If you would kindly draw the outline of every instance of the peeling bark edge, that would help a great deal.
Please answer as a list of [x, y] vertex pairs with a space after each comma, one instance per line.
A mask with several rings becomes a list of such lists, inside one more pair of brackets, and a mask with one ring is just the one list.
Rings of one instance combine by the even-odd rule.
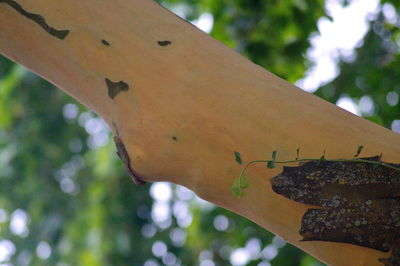
[[[341, 162], [325, 160], [320, 162], [310, 161], [294, 167], [283, 167], [283, 171], [278, 175], [272, 178], [271, 182], [273, 191], [291, 200], [320, 207], [308, 209], [302, 218], [300, 233], [303, 237], [303, 241], [322, 241], [346, 243], [367, 247], [386, 252], [392, 250], [391, 258], [378, 260], [388, 266], [400, 264], [400, 175], [399, 171], [380, 165], [352, 161]], [[380, 157], [360, 158], [364, 160], [380, 161]], [[399, 164], [388, 164], [399, 168]]]
[[146, 182], [140, 179], [136, 173], [135, 175], [135, 173], [131, 167], [129, 154], [128, 153], [122, 141], [118, 136], [114, 136], [113, 138], [117, 149], [117, 152], [116, 153], [123, 163], [128, 171], [128, 173], [134, 182], [134, 183], [138, 185], [142, 185], [146, 184]]
[[13, 0], [0, 0], [0, 3], [3, 3], [7, 4], [19, 13], [29, 19], [30, 19], [35, 22], [45, 30], [46, 32], [55, 37], [62, 40], [69, 34], [69, 30], [58, 30], [48, 25], [45, 20], [41, 15], [31, 13], [25, 10], [23, 7]]
[[386, 266], [393, 266], [400, 265], [400, 242], [398, 242], [394, 247], [392, 251], [392, 256], [388, 258], [382, 258], [378, 260], [383, 263]]

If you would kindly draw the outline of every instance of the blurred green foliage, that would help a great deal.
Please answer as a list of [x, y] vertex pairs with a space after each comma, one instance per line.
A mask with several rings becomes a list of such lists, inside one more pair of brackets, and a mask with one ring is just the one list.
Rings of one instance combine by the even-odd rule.
[[[50, 84], [5, 58], [0, 56], [0, 260], [16, 265], [203, 265], [229, 265], [231, 256], [237, 256], [238, 260], [248, 257], [246, 265], [321, 265], [319, 262], [249, 221], [198, 199], [184, 188], [164, 183], [138, 187], [133, 184], [115, 155], [115, 149], [105, 124], [91, 112]], [[210, 34], [263, 67], [292, 82], [300, 79], [311, 64], [305, 56], [310, 44], [310, 36], [316, 32], [318, 19], [326, 15], [323, 0], [256, 0], [252, 1], [238, 0], [168, 0], [159, 2], [170, 8], [183, 7], [188, 20], [195, 20], [204, 12], [211, 13], [215, 21]], [[363, 114], [369, 119], [387, 127], [400, 117], [398, 98], [400, 91], [400, 35], [399, 24], [388, 23], [381, 13], [369, 22], [371, 26], [353, 58], [340, 58], [340, 75], [317, 90], [316, 94], [334, 103], [346, 94], [356, 102], [371, 101], [374, 108]], [[395, 7], [398, 17], [400, 1], [385, 1]]]
[[[340, 75], [332, 81], [318, 89], [315, 94], [335, 104], [340, 97], [347, 96], [351, 97], [354, 101], [360, 104], [362, 115], [366, 118], [374, 122], [390, 128], [394, 120], [400, 119], [400, 109], [398, 104], [400, 92], [400, 34], [399, 25], [393, 25], [386, 22], [383, 13], [379, 13], [376, 19], [370, 22], [371, 26], [365, 37], [361, 46], [356, 49], [356, 58], [348, 58], [344, 57], [339, 63]], [[399, 11], [400, 1], [393, 1], [393, 6], [397, 5], [397, 15]]]

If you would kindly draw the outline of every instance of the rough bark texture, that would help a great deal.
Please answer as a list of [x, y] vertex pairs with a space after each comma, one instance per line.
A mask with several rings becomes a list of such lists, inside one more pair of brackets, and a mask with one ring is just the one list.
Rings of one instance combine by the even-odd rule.
[[[292, 200], [316, 206], [323, 207], [318, 209], [308, 209], [302, 218], [300, 233], [303, 237], [303, 241], [328, 241], [348, 243], [367, 247], [386, 252], [392, 248], [396, 248], [400, 240], [400, 171], [381, 165], [355, 161], [337, 162], [329, 161], [311, 161], [296, 167], [285, 167], [282, 173], [271, 179], [272, 187], [274, 191]], [[379, 162], [379, 157], [363, 158], [364, 161]], [[392, 260], [400, 261], [397, 254], [393, 251]], [[400, 166], [395, 164], [388, 164], [396, 167]]]

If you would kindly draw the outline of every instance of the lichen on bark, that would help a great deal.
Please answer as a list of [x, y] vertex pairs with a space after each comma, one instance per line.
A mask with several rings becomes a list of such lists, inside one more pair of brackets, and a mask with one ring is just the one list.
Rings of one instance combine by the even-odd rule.
[[[282, 173], [271, 179], [272, 188], [275, 192], [295, 201], [320, 207], [308, 209], [302, 218], [300, 233], [303, 237], [303, 241], [326, 241], [348, 243], [376, 249], [386, 252], [393, 248], [392, 256], [388, 259], [380, 259], [387, 265], [393, 265], [386, 263], [399, 262], [398, 244], [400, 240], [400, 171], [382, 165], [353, 161], [334, 161], [324, 160], [322, 161], [310, 161], [294, 167], [284, 167]], [[369, 157], [362, 160], [379, 161], [380, 157]], [[388, 164], [398, 168], [399, 164]]]

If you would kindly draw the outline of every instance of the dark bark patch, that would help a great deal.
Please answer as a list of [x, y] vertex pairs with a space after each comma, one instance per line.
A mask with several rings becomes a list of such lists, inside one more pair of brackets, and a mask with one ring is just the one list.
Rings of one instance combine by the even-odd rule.
[[108, 90], [108, 94], [111, 99], [114, 99], [118, 93], [119, 94], [122, 91], [126, 91], [129, 89], [129, 85], [123, 81], [113, 82], [107, 78], [105, 78], [105, 80]]
[[138, 185], [143, 185], [147, 183], [141, 179], [133, 170], [131, 166], [131, 161], [128, 153], [122, 141], [118, 136], [114, 136], [114, 140], [117, 150], [117, 154], [125, 166], [128, 171], [128, 173], [134, 182], [134, 183]]
[[178, 138], [176, 136], [172, 136], [171, 139], [175, 141], [178, 141]]
[[107, 46], [110, 46], [110, 43], [107, 41], [103, 39], [102, 41], [101, 39], [101, 43]]
[[393, 266], [400, 265], [400, 242], [397, 242], [394, 246], [392, 252], [392, 256], [386, 259], [387, 258], [382, 258], [378, 260], [385, 264], [385, 266]]
[[168, 40], [163, 40], [165, 41], [158, 41], [157, 43], [161, 46], [167, 46], [171, 44], [172, 42]]
[[69, 31], [70, 30], [58, 30], [48, 25], [45, 20], [42, 16], [38, 14], [34, 14], [27, 11], [20, 5], [15, 1], [13, 0], [0, 0], [0, 3], [4, 3], [7, 4], [19, 13], [29, 19], [30, 19], [35, 22], [45, 30], [49, 34], [62, 40], [63, 39], [68, 35]]
[[[303, 237], [303, 241], [324, 241], [348, 243], [367, 247], [386, 252], [393, 248], [392, 257], [380, 261], [398, 262], [400, 258], [397, 246], [400, 241], [400, 172], [394, 169], [380, 165], [353, 161], [337, 162], [326, 160], [319, 162], [310, 161], [295, 167], [285, 167], [282, 173], [271, 179], [272, 188], [275, 192], [295, 201], [321, 207], [308, 210], [302, 218], [300, 233]], [[362, 160], [378, 161], [380, 157], [370, 157]], [[389, 164], [396, 167], [400, 166], [396, 164]]]
[[303, 237], [303, 241], [311, 241], [316, 240], [320, 241], [341, 242], [367, 247], [382, 251], [387, 252], [400, 237], [400, 211], [399, 200], [393, 199], [373, 199], [369, 204], [365, 203], [358, 204], [350, 203], [344, 203], [336, 207], [320, 209], [310, 209], [303, 215], [300, 233]]

